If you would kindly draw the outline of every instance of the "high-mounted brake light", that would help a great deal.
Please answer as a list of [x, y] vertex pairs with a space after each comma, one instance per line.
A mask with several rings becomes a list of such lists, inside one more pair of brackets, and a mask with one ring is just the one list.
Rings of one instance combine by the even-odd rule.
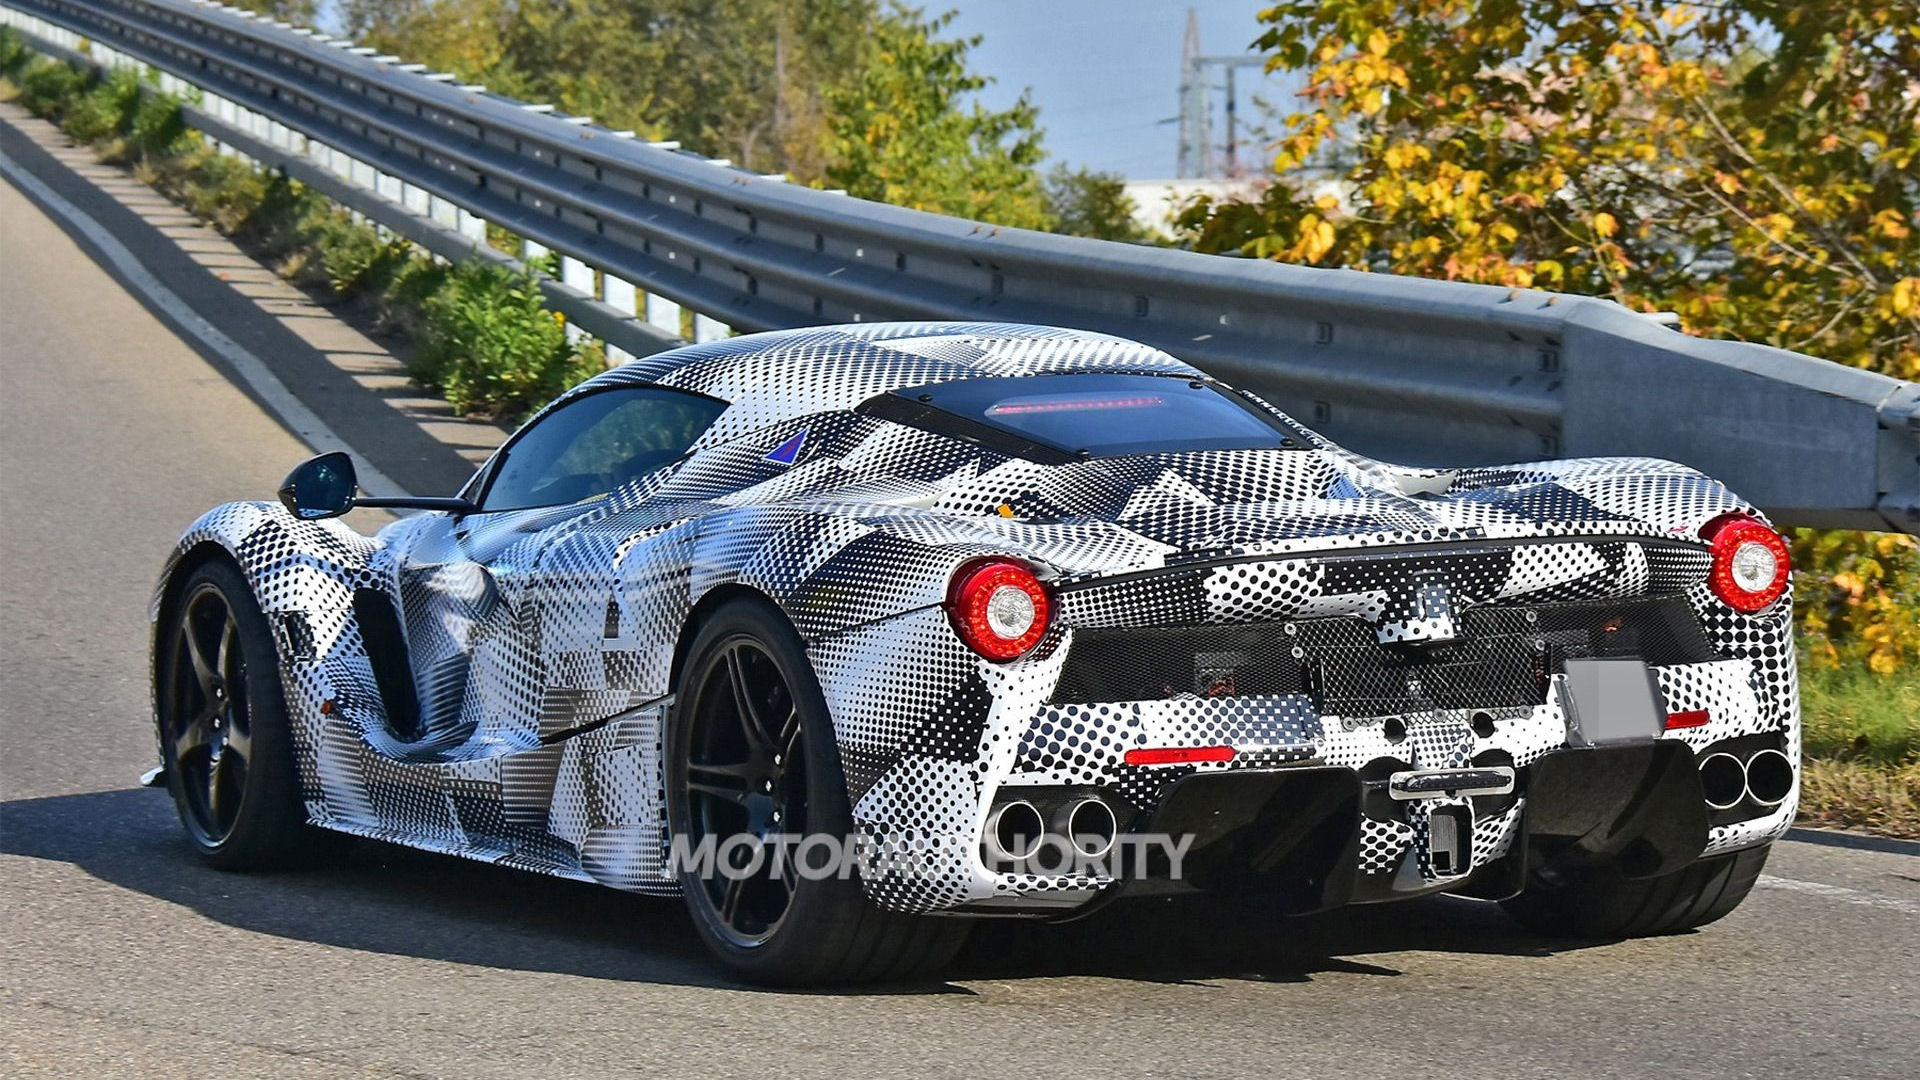
[[967, 646], [986, 659], [1001, 663], [1017, 659], [1035, 649], [1046, 633], [1051, 612], [1051, 600], [1048, 591], [1027, 566], [1008, 560], [990, 559], [967, 564], [955, 574], [949, 596], [949, 615], [958, 634]]
[[1791, 569], [1787, 542], [1778, 533], [1756, 519], [1742, 515], [1725, 515], [1709, 522], [1700, 533], [1711, 546], [1712, 564], [1709, 585], [1714, 594], [1729, 607], [1744, 613], [1757, 613], [1775, 603], [1785, 592]]
[[1012, 398], [989, 407], [985, 415], [993, 416], [1074, 411], [1129, 409], [1163, 406], [1167, 403], [1164, 397], [1157, 395], [1042, 395]]

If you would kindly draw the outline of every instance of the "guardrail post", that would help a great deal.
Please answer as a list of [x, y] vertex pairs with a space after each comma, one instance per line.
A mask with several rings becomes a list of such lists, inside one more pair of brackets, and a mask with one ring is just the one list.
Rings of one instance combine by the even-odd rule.
[[680, 305], [671, 300], [653, 293], [648, 293], [645, 302], [645, 315], [647, 322], [662, 331], [670, 334], [677, 338], [683, 336], [682, 323], [682, 309]]
[[453, 203], [436, 195], [429, 195], [429, 217], [444, 228], [457, 230], [459, 223], [459, 208]]
[[[423, 188], [418, 187], [411, 184], [403, 183], [401, 188], [402, 204], [409, 212], [417, 216], [426, 217], [429, 212], [429, 192]], [[370, 171], [372, 166], [367, 166]]]
[[[560, 279], [563, 284], [589, 298], [596, 297], [595, 272], [591, 266], [570, 256], [560, 257]], [[587, 336], [574, 322], [569, 321], [564, 325], [568, 339], [577, 344]]]
[[[601, 276], [604, 302], [625, 316], [638, 316], [638, 290], [633, 284], [614, 275], [603, 272]], [[609, 342], [605, 345], [608, 367], [616, 367], [628, 363], [636, 358], [633, 354]]]
[[471, 213], [464, 208], [457, 208], [457, 231], [463, 236], [474, 242], [476, 247], [484, 247], [487, 243], [487, 232], [485, 219]]

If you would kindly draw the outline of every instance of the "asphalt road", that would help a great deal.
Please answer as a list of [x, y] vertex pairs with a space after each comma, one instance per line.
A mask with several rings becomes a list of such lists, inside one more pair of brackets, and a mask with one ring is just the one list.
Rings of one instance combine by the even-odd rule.
[[133, 786], [153, 756], [145, 693], [146, 609], [153, 573], [181, 528], [211, 503], [265, 494], [305, 449], [216, 363], [188, 346], [22, 194], [0, 182], [0, 901], [0, 1073], [9, 1076], [422, 1076], [471, 1078], [650, 1074], [779, 1077], [1068, 1075], [1093, 1076], [1912, 1077], [1920, 1045], [1920, 856], [1804, 842], [1782, 842], [1750, 902], [1703, 933], [1575, 948], [1523, 935], [1491, 906], [1442, 899], [1286, 921], [1214, 906], [1138, 907], [1064, 928], [995, 923], [979, 931], [947, 982], [851, 992], [767, 993], [717, 981], [677, 905], [362, 842], [338, 868], [301, 874], [244, 877], [202, 869], [190, 859], [165, 795]]

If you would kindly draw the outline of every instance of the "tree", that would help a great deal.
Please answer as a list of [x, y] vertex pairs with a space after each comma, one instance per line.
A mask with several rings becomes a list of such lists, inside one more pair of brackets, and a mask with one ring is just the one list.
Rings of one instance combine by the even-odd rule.
[[[1920, 9], [1917, 0], [1723, 0], [1717, 3], [1613, 0], [1285, 0], [1260, 13], [1269, 69], [1306, 72], [1307, 86], [1275, 145], [1276, 184], [1257, 202], [1199, 204], [1181, 220], [1196, 247], [1300, 262], [1608, 295], [1635, 309], [1678, 311], [1689, 330], [1801, 350], [1908, 379], [1920, 377]], [[1894, 627], [1855, 637], [1836, 651], [1889, 671], [1920, 653], [1920, 618], [1902, 602], [1920, 565], [1909, 538], [1824, 537], [1808, 532], [1796, 544], [1806, 625]], [[1306, 172], [1338, 160], [1346, 198], [1307, 195]], [[1863, 618], [1814, 620], [1837, 599]]]
[[1044, 229], [1048, 217], [1036, 165], [1044, 157], [1036, 110], [1025, 93], [1007, 111], [990, 111], [967, 98], [990, 82], [968, 69], [967, 54], [981, 38], [940, 39], [953, 13], [927, 18], [922, 11], [896, 5], [880, 15], [867, 32], [856, 79], [830, 87], [827, 96], [827, 181], [859, 197], [1010, 226]]
[[489, 87], [510, 96], [530, 89], [530, 82], [513, 67], [507, 57], [508, 42], [516, 23], [517, 5], [508, 0], [345, 0], [340, 10], [348, 35], [364, 44]]
[[367, 44], [484, 84], [501, 93], [545, 103], [653, 138], [669, 138], [708, 156], [729, 158], [747, 169], [787, 172], [806, 183], [824, 175], [825, 120], [823, 100], [829, 86], [854, 78], [868, 26], [876, 16], [875, 0], [348, 0], [342, 10], [349, 33]]
[[950, 15], [934, 17], [897, 5], [882, 10], [875, 0], [344, 0], [340, 11], [349, 34], [368, 45], [484, 84], [497, 92], [558, 107], [756, 170], [785, 172], [800, 182], [841, 186], [855, 195], [1010, 225], [1044, 228], [1049, 219], [1035, 166], [1043, 156], [1036, 109], [1025, 96], [1006, 111], [989, 111], [968, 99], [989, 82], [968, 69], [968, 52], [980, 39], [942, 40]]
[[1118, 174], [1057, 165], [1047, 174], [1045, 182], [1045, 207], [1053, 231], [1063, 234], [1144, 244], [1152, 239], [1152, 233], [1135, 221], [1136, 204], [1126, 192], [1124, 178]]
[[285, 22], [310, 26], [318, 10], [318, 0], [232, 0], [233, 5]]
[[[1259, 203], [1206, 206], [1188, 219], [1203, 250], [1235, 250], [1292, 261], [1605, 294], [1636, 308], [1677, 310], [1691, 329], [1804, 350], [1911, 379], [1920, 371], [1920, 4], [1912, 0], [1842, 0], [1818, 5], [1742, 0], [1713, 4], [1626, 0], [1600, 5], [1580, 0], [1290, 0], [1262, 12], [1270, 68], [1308, 72], [1302, 110], [1287, 118], [1274, 163], [1280, 182]], [[1350, 205], [1303, 196], [1288, 176], [1342, 142], [1353, 156]]]

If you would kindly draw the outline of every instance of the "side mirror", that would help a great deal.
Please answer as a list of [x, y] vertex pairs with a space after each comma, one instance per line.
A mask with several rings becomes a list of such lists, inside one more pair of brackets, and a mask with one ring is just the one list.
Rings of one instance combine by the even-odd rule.
[[336, 451], [312, 457], [294, 468], [287, 476], [278, 492], [279, 499], [295, 517], [305, 520], [318, 520], [343, 515], [354, 507], [357, 484], [356, 472], [348, 453]]
[[279, 499], [294, 516], [302, 520], [319, 520], [340, 516], [357, 507], [439, 511], [458, 515], [474, 512], [478, 507], [462, 498], [397, 496], [393, 497], [367, 497], [357, 495], [358, 485], [355, 469], [347, 452], [336, 451], [315, 456], [297, 466], [288, 474], [278, 492]]

